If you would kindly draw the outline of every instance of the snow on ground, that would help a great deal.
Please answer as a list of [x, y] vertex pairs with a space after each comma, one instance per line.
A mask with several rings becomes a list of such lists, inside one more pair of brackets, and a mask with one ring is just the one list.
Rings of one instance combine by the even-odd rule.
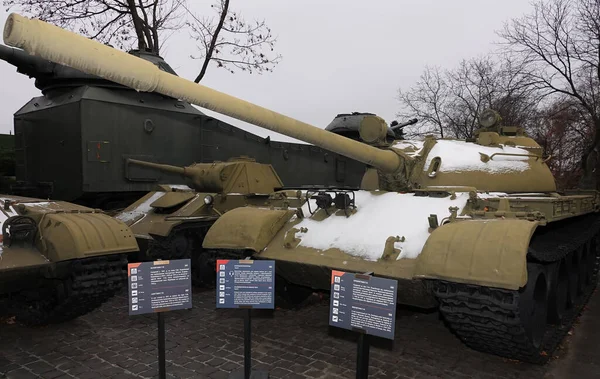
[[431, 150], [427, 158], [424, 170], [428, 170], [432, 159], [439, 156], [441, 160], [440, 172], [449, 172], [480, 171], [499, 173], [506, 172], [525, 171], [529, 169], [528, 157], [524, 156], [496, 156], [486, 163], [482, 161], [479, 153], [485, 154], [491, 157], [493, 153], [501, 153], [520, 154], [525, 155], [530, 154], [527, 150], [508, 146], [498, 147], [489, 147], [463, 141], [449, 140], [437, 140], [437, 142]]
[[[298, 224], [296, 228], [305, 227], [309, 230], [305, 233], [297, 233], [296, 236], [301, 239], [300, 245], [321, 250], [332, 248], [337, 248], [349, 254], [369, 260], [377, 260], [382, 256], [387, 238], [391, 236], [406, 237], [405, 242], [396, 242], [395, 247], [402, 250], [398, 258], [417, 258], [429, 236], [429, 225], [427, 217], [431, 214], [437, 214], [439, 222], [450, 215], [449, 207], [454, 206], [459, 207], [458, 215], [462, 211], [469, 197], [468, 193], [457, 193], [456, 200], [451, 200], [450, 196], [443, 198], [419, 197], [412, 194], [402, 194], [394, 192], [385, 192], [381, 193], [365, 191], [355, 191], [356, 198], [357, 212], [349, 217], [333, 215], [322, 221], [317, 221], [307, 217]], [[308, 209], [305, 204], [303, 208], [305, 215], [309, 215]], [[311, 201], [311, 210], [316, 208]]]
[[116, 216], [116, 218], [126, 223], [146, 214], [151, 210], [151, 204], [165, 194], [165, 192], [157, 191], [145, 201], [138, 206], [134, 209], [130, 211], [126, 211], [121, 213]]

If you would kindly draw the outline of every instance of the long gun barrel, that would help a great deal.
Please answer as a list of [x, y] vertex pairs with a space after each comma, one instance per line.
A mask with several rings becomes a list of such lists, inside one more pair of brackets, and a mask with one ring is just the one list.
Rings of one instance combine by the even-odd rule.
[[413, 118], [401, 124], [397, 124], [390, 127], [394, 131], [399, 130], [407, 126], [412, 125], [418, 122], [418, 119], [414, 118]]
[[47, 67], [49, 63], [48, 61], [33, 56], [22, 50], [9, 47], [8, 46], [0, 45], [0, 59], [16, 67], [18, 72], [30, 76], [34, 76], [43, 69]]
[[7, 45], [21, 48], [30, 54], [95, 75], [140, 91], [155, 92], [192, 103], [204, 108], [310, 143], [378, 168], [383, 171], [390, 172], [397, 171], [401, 166], [401, 158], [393, 151], [380, 149], [324, 130], [193, 82], [162, 71], [149, 62], [139, 58], [39, 20], [29, 19], [14, 13], [7, 18], [4, 30], [4, 41]]
[[150, 162], [143, 161], [132, 159], [128, 159], [127, 162], [133, 164], [149, 168], [155, 169], [159, 171], [171, 173], [175, 174], [186, 175], [186, 169], [183, 167], [174, 166], [165, 164], [161, 164]]

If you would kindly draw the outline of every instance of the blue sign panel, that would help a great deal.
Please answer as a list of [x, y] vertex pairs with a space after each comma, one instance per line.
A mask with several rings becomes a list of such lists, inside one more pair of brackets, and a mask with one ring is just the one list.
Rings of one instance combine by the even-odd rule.
[[216, 269], [217, 275], [217, 282], [216, 300], [217, 308], [251, 308], [274, 309], [274, 286], [275, 262], [271, 260], [217, 260], [217, 265]]
[[191, 269], [190, 259], [183, 259], [136, 263], [128, 263], [129, 315], [135, 315], [192, 308]]
[[363, 332], [367, 334], [394, 340], [396, 306], [397, 286], [396, 280], [375, 277], [368, 275], [343, 272], [333, 270], [331, 281], [330, 314], [329, 325], [346, 329]]

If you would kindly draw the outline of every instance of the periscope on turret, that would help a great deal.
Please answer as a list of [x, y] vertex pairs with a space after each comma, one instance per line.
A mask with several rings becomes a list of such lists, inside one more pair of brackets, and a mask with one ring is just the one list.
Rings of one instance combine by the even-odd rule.
[[142, 91], [152, 91], [187, 100], [197, 105], [330, 150], [369, 165], [358, 191], [317, 188], [303, 192], [301, 203], [282, 202], [280, 206], [250, 206], [236, 207], [221, 215], [207, 231], [202, 246], [207, 257], [251, 255], [256, 259], [276, 260], [278, 274], [288, 283], [310, 289], [329, 289], [332, 270], [365, 273], [396, 279], [398, 283], [398, 302], [425, 308], [437, 308], [461, 340], [474, 349], [522, 361], [542, 363], [548, 360], [593, 292], [597, 283], [600, 222], [600, 197], [597, 191], [558, 191], [542, 148], [521, 127], [504, 124], [494, 111], [485, 111], [480, 118], [481, 127], [470, 140], [426, 138], [420, 141], [398, 140], [389, 136], [390, 127], [380, 116], [361, 114], [356, 139], [316, 127], [164, 72], [134, 57], [48, 24], [12, 14], [3, 32], [6, 43], [95, 75], [104, 77]]

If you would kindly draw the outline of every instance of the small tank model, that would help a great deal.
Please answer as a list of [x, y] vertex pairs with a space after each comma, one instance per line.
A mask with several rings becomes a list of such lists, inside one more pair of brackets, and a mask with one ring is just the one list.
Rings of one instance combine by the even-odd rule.
[[[7, 181], [15, 195], [62, 200], [105, 210], [119, 210], [129, 205], [160, 184], [184, 184], [180, 176], [163, 174], [159, 180], [155, 171], [126, 170], [123, 157], [148, 161], [167, 162], [180, 166], [195, 162], [223, 161], [238, 155], [248, 155], [260, 162], [274, 165], [287, 185], [297, 185], [308, 182], [350, 187], [358, 187], [364, 167], [361, 163], [307, 144], [273, 141], [248, 132], [205, 114], [188, 102], [157, 93], [139, 92], [115, 82], [28, 54], [19, 49], [0, 45], [0, 60], [17, 67], [19, 73], [35, 78], [35, 85], [42, 93], [25, 104], [13, 114], [15, 135], [9, 137], [15, 144], [13, 163], [16, 167], [16, 177], [14, 183]], [[133, 50], [129, 54], [144, 59], [159, 69], [176, 76], [176, 73], [162, 57], [145, 51]], [[71, 162], [67, 168], [56, 162]]]
[[469, 346], [480, 351], [529, 362], [545, 362], [571, 327], [597, 284], [600, 194], [596, 191], [581, 190], [559, 193], [540, 146], [517, 126], [503, 125], [492, 110], [481, 115], [481, 128], [473, 139], [459, 140], [428, 138], [421, 140], [389, 140], [387, 123], [375, 115], [365, 115], [359, 125], [360, 142], [319, 128], [161, 71], [145, 61], [43, 22], [12, 14], [5, 25], [4, 40], [8, 44], [142, 91], [152, 91], [187, 100], [192, 103], [355, 159], [369, 167], [362, 179], [360, 191], [316, 189], [303, 193], [304, 204], [296, 207], [239, 207], [222, 214], [208, 230], [203, 241], [203, 251], [215, 256], [276, 260], [278, 274], [291, 284], [314, 289], [330, 290], [332, 270], [368, 273], [398, 280], [398, 302], [425, 308], [437, 308], [453, 331]]
[[224, 162], [198, 163], [185, 167], [128, 159], [127, 167], [137, 166], [160, 172], [180, 175], [187, 179], [189, 185], [161, 185], [119, 213], [115, 217], [128, 225], [136, 238], [140, 247], [140, 253], [131, 259], [142, 260], [171, 259], [191, 258], [192, 262], [192, 278], [195, 285], [202, 286], [213, 286], [216, 257], [206, 253], [201, 249], [204, 235], [216, 219], [232, 209], [246, 206], [269, 207], [296, 207], [301, 205], [298, 191], [282, 190], [283, 183], [271, 165], [259, 163], [248, 157], [236, 157]]
[[40, 325], [67, 321], [92, 311], [127, 285], [127, 255], [138, 250], [138, 246], [131, 232], [124, 223], [96, 210], [65, 202], [1, 195], [0, 200], [0, 217], [2, 243], [0, 247], [0, 300], [2, 312], [9, 316], [14, 316], [18, 322], [30, 325]]

